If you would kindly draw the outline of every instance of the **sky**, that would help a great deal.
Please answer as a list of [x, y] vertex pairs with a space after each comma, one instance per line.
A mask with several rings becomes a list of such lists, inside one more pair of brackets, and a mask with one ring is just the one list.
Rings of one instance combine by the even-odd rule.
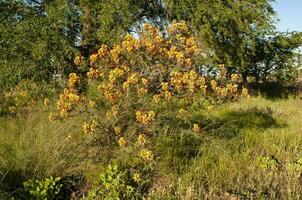
[[277, 0], [274, 4], [275, 11], [277, 12], [277, 17], [278, 17], [280, 21], [279, 22], [278, 21], [276, 26], [279, 31], [302, 31], [302, 0]]

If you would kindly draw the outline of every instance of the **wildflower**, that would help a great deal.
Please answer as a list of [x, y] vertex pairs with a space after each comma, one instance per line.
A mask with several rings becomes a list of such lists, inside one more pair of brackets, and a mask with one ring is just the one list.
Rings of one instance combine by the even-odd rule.
[[231, 77], [231, 81], [233, 82], [237, 82], [238, 80], [238, 74], [232, 74]]
[[155, 116], [155, 112], [154, 111], [150, 111], [146, 113], [140, 112], [142, 111], [136, 111], [136, 114], [135, 112], [137, 122], [143, 124], [143, 125], [147, 125], [154, 120]]
[[206, 93], [207, 86], [206, 85], [202, 85], [201, 84], [200, 89], [202, 93]]
[[133, 180], [138, 183], [139, 182], [141, 181], [140, 174], [136, 172], [136, 173], [133, 174]]
[[9, 106], [9, 110], [11, 113], [15, 113], [17, 108], [15, 107], [17, 106]]
[[90, 61], [90, 65], [93, 65], [96, 61], [98, 58], [98, 54], [94, 53], [96, 54], [92, 54], [89, 59]]
[[87, 134], [95, 132], [97, 127], [97, 122], [96, 120], [92, 120], [92, 121], [93, 122], [89, 123], [85, 121], [83, 125], [82, 124], [83, 131], [86, 135]]
[[54, 117], [52, 112], [50, 112], [48, 116], [48, 120], [50, 121], [54, 121], [55, 118]]
[[79, 55], [80, 56], [76, 56], [74, 60], [75, 65], [79, 66], [80, 64], [81, 66], [82, 61], [83, 63], [84, 57]]
[[72, 135], [69, 133], [66, 138], [67, 141], [72, 139]]
[[128, 91], [129, 89], [130, 84], [129, 83], [128, 81], [127, 81], [123, 83], [123, 87], [122, 85], [124, 91]]
[[139, 88], [138, 91], [139, 96], [140, 95], [144, 95], [147, 94], [148, 90], [144, 88]]
[[169, 89], [168, 84], [169, 83], [161, 83], [161, 87], [163, 91], [168, 91], [168, 87]]
[[148, 83], [148, 80], [146, 78], [142, 78], [142, 82], [145, 87]]
[[211, 86], [214, 91], [217, 87], [217, 82], [215, 80], [211, 80]]
[[201, 129], [199, 125], [197, 124], [193, 124], [193, 126], [192, 130], [197, 133], [200, 133], [201, 131]]
[[140, 134], [138, 137], [138, 141], [140, 145], [144, 145], [146, 142], [146, 136], [144, 134]]
[[185, 109], [181, 108], [178, 113], [180, 116], [184, 116], [188, 113], [187, 112]]
[[91, 108], [94, 108], [96, 106], [96, 102], [89, 100], [88, 106]]
[[115, 126], [114, 129], [114, 131], [117, 135], [121, 133], [121, 128], [119, 126]]
[[103, 44], [103, 46], [102, 44], [98, 51], [98, 55], [101, 59], [102, 58], [108, 53], [108, 47], [107, 46]]
[[49, 99], [47, 98], [45, 98], [43, 102], [43, 104], [47, 107], [49, 104]]
[[172, 96], [172, 93], [168, 91], [165, 91], [164, 95], [166, 100], [170, 100]]
[[161, 102], [160, 101], [160, 95], [154, 95], [153, 98], [153, 100], [157, 103]]
[[243, 88], [242, 91], [242, 96], [247, 97], [249, 96], [248, 91], [246, 88]]
[[154, 159], [154, 155], [153, 155], [152, 151], [149, 150], [145, 148], [145, 149], [140, 150], [139, 155], [140, 157], [146, 161], [152, 161]]
[[68, 84], [69, 88], [74, 88], [80, 81], [79, 77], [75, 74], [77, 73], [72, 73], [68, 75], [70, 76], [69, 77]]
[[118, 141], [119, 146], [121, 147], [125, 147], [126, 145], [126, 141], [124, 137], [120, 137], [120, 139]]
[[85, 121], [82, 127], [83, 128], [83, 132], [86, 134], [88, 134], [90, 131], [90, 127], [89, 123]]

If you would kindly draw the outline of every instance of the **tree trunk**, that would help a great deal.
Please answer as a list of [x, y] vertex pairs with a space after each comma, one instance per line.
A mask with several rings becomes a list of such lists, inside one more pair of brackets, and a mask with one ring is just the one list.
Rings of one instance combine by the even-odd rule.
[[242, 72], [241, 74], [243, 82], [244, 85], [247, 86], [247, 74], [248, 76], [247, 72]]

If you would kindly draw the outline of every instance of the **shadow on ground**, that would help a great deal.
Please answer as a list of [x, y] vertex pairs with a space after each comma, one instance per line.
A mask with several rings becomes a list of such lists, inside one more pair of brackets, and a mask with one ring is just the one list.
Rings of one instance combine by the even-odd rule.
[[205, 129], [204, 127], [205, 134], [226, 139], [230, 139], [238, 135], [242, 129], [249, 129], [258, 130], [260, 135], [265, 129], [274, 128], [282, 128], [286, 126], [286, 124], [282, 124], [277, 122], [273, 116], [273, 111], [269, 108], [260, 109], [255, 107], [250, 109], [244, 110], [229, 111], [225, 113], [217, 118], [208, 118], [205, 122]]
[[249, 89], [252, 94], [256, 96], [259, 95], [261, 95], [268, 99], [273, 100], [284, 99], [288, 99], [289, 97], [298, 93], [300, 89], [298, 88], [301, 87], [297, 84], [289, 85], [285, 85], [281, 83], [275, 82], [267, 82], [269, 83], [253, 84], [249, 84]]

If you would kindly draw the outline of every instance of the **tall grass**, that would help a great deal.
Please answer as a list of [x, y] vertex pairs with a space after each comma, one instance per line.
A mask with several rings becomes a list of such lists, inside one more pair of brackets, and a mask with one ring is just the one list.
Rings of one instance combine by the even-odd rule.
[[[301, 109], [302, 101], [297, 99], [281, 100], [273, 102], [262, 98], [253, 98], [226, 105], [217, 108], [212, 115], [207, 117], [212, 120], [212, 125], [205, 130], [203, 140], [207, 142], [201, 142], [198, 153], [191, 164], [186, 166], [185, 173], [177, 177], [170, 176], [162, 177], [161, 183], [155, 188], [155, 197], [169, 199], [297, 199], [301, 198], [302, 190], [302, 161], [302, 146], [301, 123], [302, 111]], [[187, 149], [186, 145], [178, 148]], [[166, 180], [167, 184], [163, 184]]]
[[[151, 139], [153, 150], [156, 154], [157, 163], [154, 167], [153, 184], [149, 192], [150, 199], [300, 199], [302, 192], [302, 152], [301, 120], [302, 116], [302, 101], [296, 98], [282, 99], [272, 101], [259, 97], [246, 99], [237, 102], [225, 104], [212, 107], [210, 112], [205, 108], [192, 109], [192, 120], [203, 125], [203, 133], [195, 133], [186, 127], [186, 123], [180, 119], [169, 124], [169, 120], [154, 129], [156, 137]], [[42, 178], [50, 176], [60, 176], [66, 184], [64, 189], [65, 195], [62, 199], [69, 199], [72, 192], [85, 192], [89, 186], [84, 184], [98, 185], [98, 174], [101, 170], [102, 166], [106, 166], [110, 160], [110, 154], [113, 150], [107, 151], [98, 140], [98, 134], [84, 137], [82, 131], [74, 132], [85, 117], [81, 115], [62, 121], [48, 121], [48, 115], [51, 107], [46, 108], [38, 104], [33, 110], [26, 114], [0, 118], [0, 199], [22, 193], [22, 183], [26, 180], [33, 178]], [[127, 162], [128, 158], [123, 156], [122, 152], [118, 151], [115, 153], [121, 156], [117, 158]]]
[[26, 115], [19, 115], [2, 118], [0, 120], [0, 179], [0, 193], [7, 195], [11, 195], [15, 193], [21, 192], [22, 184], [25, 180], [33, 178], [42, 178], [52, 176], [58, 176], [69, 179], [80, 178], [86, 170], [88, 170], [92, 163], [101, 153], [93, 143], [93, 137], [90, 141], [84, 140], [79, 132], [74, 132], [74, 126], [80, 122], [81, 116], [62, 122], [58, 121], [52, 122], [48, 120], [49, 110], [39, 105]]

